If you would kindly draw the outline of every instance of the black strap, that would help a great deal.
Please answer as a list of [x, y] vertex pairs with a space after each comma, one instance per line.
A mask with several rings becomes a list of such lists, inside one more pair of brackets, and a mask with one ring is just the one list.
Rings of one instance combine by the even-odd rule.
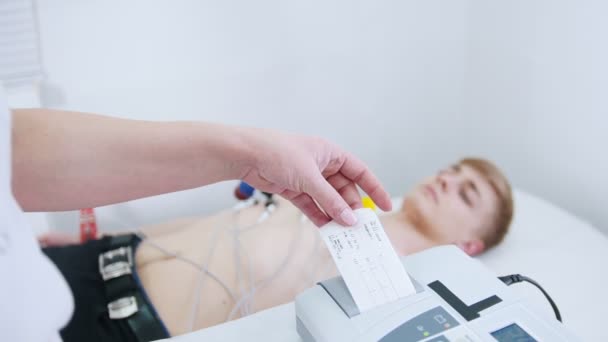
[[[138, 307], [138, 311], [130, 316], [120, 320], [126, 322], [132, 331], [138, 342], [146, 342], [170, 337], [166, 331], [162, 322], [153, 309], [151, 305], [141, 291], [134, 278], [133, 274], [127, 274], [122, 276], [104, 281], [106, 294], [109, 303], [120, 298], [132, 296], [135, 298]], [[134, 255], [135, 246], [140, 242], [134, 234], [109, 237], [108, 246], [105, 252], [128, 246], [132, 247], [131, 251]], [[135, 256], [131, 254], [131, 260], [135, 260]]]
[[427, 285], [433, 290], [466, 320], [470, 321], [480, 317], [479, 312], [480, 312], [502, 301], [499, 297], [495, 295], [491, 296], [469, 306], [468, 306], [461, 300], [441, 282], [437, 280]]
[[153, 341], [170, 337], [163, 328], [162, 324], [153, 311], [151, 307], [143, 297], [140, 292], [135, 292], [133, 294], [138, 304], [138, 311], [131, 316], [125, 319], [136, 337], [141, 342]]
[[[105, 288], [107, 297], [110, 302], [123, 297], [127, 294], [140, 291], [132, 275], [128, 276], [122, 276], [105, 281]], [[104, 252], [115, 250], [124, 247], [134, 247], [138, 241], [135, 240], [135, 235], [130, 234], [124, 235], [112, 236], [108, 238], [108, 247]], [[129, 258], [134, 261], [134, 255], [126, 256], [119, 255], [112, 259], [113, 262], [120, 261], [126, 262]], [[135, 268], [133, 264], [132, 269]]]

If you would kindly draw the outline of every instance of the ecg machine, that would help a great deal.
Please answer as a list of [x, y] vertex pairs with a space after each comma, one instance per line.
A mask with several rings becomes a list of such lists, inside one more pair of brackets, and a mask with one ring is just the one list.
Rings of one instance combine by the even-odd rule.
[[464, 342], [487, 341], [499, 342], [554, 341], [579, 341], [560, 322], [539, 313], [477, 260], [471, 258], [455, 246], [441, 246], [402, 258], [402, 262], [417, 290], [414, 294], [360, 313], [342, 278], [338, 277], [327, 280], [300, 294], [295, 300], [297, 330], [303, 341], [345, 341], [354, 342], [373, 341], [390, 342], [395, 341], [420, 342]]

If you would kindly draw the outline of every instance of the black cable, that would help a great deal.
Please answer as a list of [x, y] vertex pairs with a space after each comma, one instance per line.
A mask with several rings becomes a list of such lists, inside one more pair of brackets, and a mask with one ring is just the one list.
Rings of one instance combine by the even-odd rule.
[[506, 276], [498, 277], [502, 282], [509, 286], [513, 284], [525, 281], [535, 286], [542, 292], [545, 297], [549, 302], [553, 310], [558, 321], [562, 322], [561, 314], [556, 304], [549, 295], [537, 282], [530, 278], [519, 274], [513, 274]]
[[266, 192], [262, 192], [262, 194], [266, 197], [265, 206], [267, 208], [271, 205], [276, 204], [274, 199], [273, 198], [273, 194], [271, 193]]

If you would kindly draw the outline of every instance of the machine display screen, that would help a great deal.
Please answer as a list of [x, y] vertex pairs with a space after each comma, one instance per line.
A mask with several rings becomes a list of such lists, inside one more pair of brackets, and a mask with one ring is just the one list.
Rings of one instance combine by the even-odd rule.
[[507, 326], [491, 333], [492, 336], [499, 342], [538, 342], [517, 324], [513, 323], [513, 324]]

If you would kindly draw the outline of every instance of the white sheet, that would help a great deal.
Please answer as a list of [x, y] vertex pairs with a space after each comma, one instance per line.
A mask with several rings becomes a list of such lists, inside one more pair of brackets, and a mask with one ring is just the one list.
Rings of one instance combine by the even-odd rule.
[[[561, 311], [564, 322], [568, 327], [585, 341], [608, 341], [608, 331], [605, 327], [605, 317], [608, 312], [608, 293], [606, 289], [608, 282], [608, 238], [587, 223], [571, 215], [565, 211], [527, 193], [515, 191], [515, 217], [510, 231], [503, 244], [479, 257], [485, 264], [499, 275], [518, 273], [528, 276], [538, 281], [549, 293], [556, 302]], [[293, 302], [234, 321], [171, 339], [178, 342], [259, 340], [268, 341], [301, 341], [295, 330], [295, 315]], [[553, 312], [541, 293], [531, 285], [523, 283], [513, 285], [515, 290], [530, 298], [534, 305], [549, 317], [553, 317]]]

